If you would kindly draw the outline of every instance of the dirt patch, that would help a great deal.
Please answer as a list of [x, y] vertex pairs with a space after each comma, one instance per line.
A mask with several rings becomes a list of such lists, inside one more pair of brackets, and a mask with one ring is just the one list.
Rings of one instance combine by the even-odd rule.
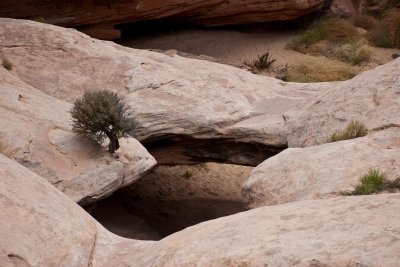
[[196, 165], [166, 166], [159, 166], [128, 188], [119, 191], [110, 198], [99, 202], [91, 212], [92, 216], [108, 229], [115, 233], [128, 238], [157, 240], [178, 231], [201, 222], [237, 213], [246, 210], [241, 195], [241, 188], [244, 181], [250, 174], [252, 167], [225, 164], [207, 163]]

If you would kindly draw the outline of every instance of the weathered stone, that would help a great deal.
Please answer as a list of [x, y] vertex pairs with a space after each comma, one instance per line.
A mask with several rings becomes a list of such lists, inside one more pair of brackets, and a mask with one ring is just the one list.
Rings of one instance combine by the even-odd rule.
[[330, 83], [318, 83], [305, 85], [305, 89], [313, 90], [317, 88], [321, 90], [320, 94], [312, 98], [302, 102], [292, 109], [284, 114], [287, 119], [288, 131], [288, 143], [289, 147], [299, 147], [310, 146], [325, 143], [330, 135], [337, 131], [343, 130], [350, 121], [355, 120], [362, 122], [370, 130], [382, 128], [392, 125], [400, 125], [400, 86], [400, 58], [369, 71], [364, 72], [352, 79], [347, 81]]
[[127, 102], [132, 108], [136, 126], [132, 134], [147, 146], [160, 163], [190, 163], [206, 159], [239, 164], [257, 165], [268, 157], [277, 153], [287, 146], [287, 132], [284, 118], [282, 114], [301, 100], [313, 96], [319, 89], [302, 90], [303, 85], [297, 84], [290, 85], [278, 80], [253, 74], [237, 68], [200, 60], [191, 59], [132, 49], [93, 39], [76, 31], [33, 22], [7, 19], [0, 19], [0, 44], [2, 55], [10, 59], [15, 65], [15, 70], [23, 81], [54, 97], [69, 101], [79, 98], [84, 91], [105, 89], [112, 90], [127, 96]]
[[88, 1], [80, 2], [59, 2], [55, 3], [42, 0], [34, 1], [1, 1], [0, 6], [0, 17], [7, 17], [23, 19], [32, 19], [57, 25], [72, 27], [76, 27], [86, 33], [98, 38], [115, 39], [119, 37], [114, 26], [123, 23], [162, 19], [168, 19], [178, 21], [190, 21], [199, 24], [209, 26], [257, 23], [269, 21], [280, 21], [298, 18], [319, 10], [323, 4], [324, 0], [314, 0], [302, 1], [298, 0], [274, 1], [241, 1], [213, 0], [201, 1], [197, 0], [137, 1], [124, 1], [92, 2]]
[[399, 212], [400, 200], [399, 194], [389, 194], [355, 197], [339, 197], [331, 199], [303, 201], [281, 205], [264, 207], [196, 225], [156, 242], [129, 240], [111, 234], [98, 224], [70, 199], [56, 189], [43, 179], [15, 162], [0, 155], [0, 216], [0, 228], [2, 232], [0, 247], [0, 263], [5, 266], [85, 266], [257, 266], [396, 266], [400, 260]]
[[114, 158], [103, 148], [99, 149], [89, 146], [88, 142], [72, 133], [69, 125], [70, 119], [69, 111], [72, 104], [51, 97], [21, 81], [14, 72], [10, 72], [0, 67], [0, 135], [3, 142], [7, 142], [15, 150], [15, 154], [10, 156], [28, 168], [45, 178], [76, 201], [85, 204], [92, 202], [110, 195], [116, 190], [130, 184], [142, 176], [156, 164], [154, 159], [139, 142], [131, 138], [121, 140], [121, 149], [116, 153], [120, 159]]
[[359, 183], [361, 176], [367, 173], [369, 169], [376, 169], [387, 173], [389, 180], [400, 176], [400, 128], [396, 127], [364, 136], [366, 137], [304, 148], [290, 148], [264, 162], [255, 168], [244, 184], [242, 190], [243, 196], [249, 207], [254, 208], [267, 205], [272, 205], [307, 199], [323, 198], [336, 196], [343, 192], [352, 192]]

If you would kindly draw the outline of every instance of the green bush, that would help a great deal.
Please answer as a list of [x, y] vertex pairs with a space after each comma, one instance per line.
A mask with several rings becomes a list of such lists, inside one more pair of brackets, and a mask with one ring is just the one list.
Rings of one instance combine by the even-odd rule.
[[118, 139], [127, 135], [128, 131], [133, 130], [133, 121], [129, 116], [128, 107], [121, 97], [115, 93], [104, 90], [103, 91], [91, 92], [86, 92], [82, 98], [75, 101], [72, 110], [70, 111], [72, 118], [72, 129], [77, 134], [89, 138], [99, 144], [101, 144], [107, 136], [109, 140], [108, 151], [113, 154], [119, 147], [119, 143]]
[[12, 62], [5, 58], [3, 58], [2, 63], [3, 67], [10, 71], [12, 70], [13, 66]]
[[377, 169], [369, 169], [368, 172], [360, 177], [360, 183], [358, 184], [353, 192], [343, 193], [345, 195], [365, 195], [378, 193], [384, 191], [395, 192], [400, 189], [400, 177], [393, 180], [389, 180], [386, 173], [382, 172]]
[[329, 56], [338, 59], [341, 61], [354, 65], [358, 65], [364, 62], [368, 62], [370, 60], [371, 56], [371, 52], [367, 47], [365, 43], [366, 42], [362, 40], [360, 41], [350, 42], [345, 44], [339, 45], [331, 50], [326, 52], [328, 57]]
[[336, 132], [328, 137], [328, 142], [334, 142], [351, 139], [364, 136], [368, 133], [368, 129], [366, 128], [364, 124], [358, 121], [351, 121], [346, 127], [344, 130]]

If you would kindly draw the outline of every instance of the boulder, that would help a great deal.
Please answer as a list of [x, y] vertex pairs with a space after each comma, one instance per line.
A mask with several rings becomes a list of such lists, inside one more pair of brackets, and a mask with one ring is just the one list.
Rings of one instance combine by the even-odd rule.
[[289, 20], [301, 17], [321, 9], [324, 0], [310, 0], [306, 1], [294, 0], [278, 1], [243, 1], [211, 0], [203, 1], [195, 0], [139, 1], [112, 1], [95, 3], [90, 1], [79, 2], [61, 2], [53, 3], [42, 0], [30, 1], [13, 1], [7, 0], [0, 3], [0, 17], [7, 17], [23, 19], [30, 19], [68, 27], [75, 27], [97, 38], [112, 39], [118, 39], [120, 35], [117, 25], [125, 23], [164, 19], [176, 21], [186, 21], [207, 26], [213, 26], [232, 25]]
[[73, 134], [69, 125], [71, 104], [67, 102], [54, 98], [32, 87], [20, 80], [14, 71], [10, 72], [0, 67], [0, 130], [1, 141], [8, 144], [14, 152], [10, 157], [15, 159], [22, 164], [36, 173], [44, 177], [50, 182], [77, 202], [84, 204], [94, 202], [111, 194], [116, 190], [132, 183], [138, 179], [156, 164], [154, 159], [139, 142], [132, 138], [121, 139], [121, 147], [116, 154], [118, 158], [114, 158], [103, 148], [96, 148], [89, 145], [87, 141]]
[[74, 30], [30, 21], [0, 19], [0, 40], [1, 56], [8, 58], [13, 62], [16, 74], [26, 83], [54, 97], [67, 101], [72, 101], [80, 97], [84, 91], [105, 89], [114, 91], [126, 96], [127, 101], [130, 106], [137, 125], [132, 135], [144, 144], [161, 164], [191, 163], [203, 160], [211, 160], [249, 165], [257, 165], [270, 156], [279, 152], [287, 146], [287, 132], [283, 113], [300, 101], [316, 94], [319, 90], [316, 86], [311, 90], [303, 90], [301, 84], [288, 84], [272, 78], [256, 75], [234, 67], [201, 60], [197, 60], [122, 47], [113, 43], [93, 39]]
[[15, 162], [0, 155], [0, 216], [0, 228], [2, 232], [0, 246], [0, 266], [7, 266], [253, 266], [396, 266], [400, 260], [399, 221], [400, 194], [388, 194], [354, 197], [340, 197], [331, 199], [302, 201], [280, 205], [264, 207], [202, 223], [174, 234], [157, 242], [132, 240], [119, 237], [110, 233], [92, 219], [84, 210], [42, 178]]
[[370, 130], [376, 130], [383, 129], [390, 126], [400, 125], [400, 118], [398, 115], [400, 112], [400, 58], [371, 70], [363, 72], [351, 80], [340, 82], [307, 84], [306, 88], [312, 89], [317, 87], [321, 90], [320, 94], [300, 103], [289, 111], [283, 115], [287, 118], [288, 132], [288, 147], [302, 147], [316, 145], [326, 143], [328, 137], [335, 132], [344, 129], [349, 122], [355, 120], [362, 122]]
[[342, 193], [353, 191], [360, 180], [360, 176], [366, 174], [369, 169], [378, 169], [382, 172], [386, 172], [390, 180], [400, 176], [400, 128], [395, 127], [386, 130], [372, 133], [364, 137], [304, 148], [290, 148], [265, 161], [254, 169], [242, 187], [242, 195], [248, 206], [252, 208], [308, 199], [334, 197]]

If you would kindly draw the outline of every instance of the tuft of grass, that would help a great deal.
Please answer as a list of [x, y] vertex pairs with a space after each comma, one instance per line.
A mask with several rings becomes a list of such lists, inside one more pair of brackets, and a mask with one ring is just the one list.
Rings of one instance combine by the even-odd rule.
[[385, 187], [385, 183], [387, 180], [387, 174], [379, 171], [378, 169], [371, 169], [369, 170], [368, 170], [367, 174], [361, 176], [359, 185], [357, 185], [353, 193], [355, 195], [363, 195], [377, 193], [383, 191]]
[[352, 192], [343, 192], [342, 195], [364, 195], [375, 194], [384, 191], [395, 192], [400, 189], [400, 177], [393, 180], [389, 180], [386, 172], [382, 172], [378, 169], [369, 169], [368, 172], [360, 177], [360, 182]]
[[6, 58], [3, 58], [2, 63], [3, 67], [10, 71], [12, 70], [13, 66], [12, 62]]
[[323, 57], [312, 57], [292, 65], [288, 70], [288, 74], [287, 79], [290, 82], [303, 82], [301, 83], [320, 82], [332, 81], [347, 80], [353, 78], [356, 74], [352, 67], [342, 62], [330, 59]]
[[277, 59], [272, 59], [269, 54], [269, 52], [268, 52], [261, 55], [259, 55], [257, 59], [249, 63], [248, 62], [244, 62], [245, 65], [249, 67], [251, 72], [256, 73], [258, 73], [265, 70], [268, 70], [271, 66], [276, 60]]
[[18, 149], [13, 147], [0, 136], [0, 154], [2, 154], [7, 157], [10, 158], [14, 157], [18, 151]]
[[353, 139], [359, 137], [365, 136], [368, 132], [368, 130], [364, 124], [358, 121], [350, 121], [344, 130], [335, 132], [335, 133], [329, 136], [327, 141], [330, 142], [335, 142], [345, 140]]
[[371, 51], [368, 49], [366, 44], [364, 40], [359, 40], [361, 41], [352, 42], [340, 45], [339, 45], [331, 50], [327, 50], [326, 53], [327, 56], [330, 56], [340, 60], [341, 61], [354, 65], [358, 65], [364, 62], [368, 62], [370, 60], [371, 56]]
[[364, 14], [359, 14], [355, 16], [354, 21], [354, 25], [357, 27], [364, 28], [362, 29], [369, 30], [377, 26], [379, 22], [377, 19], [372, 16]]
[[389, 48], [400, 48], [400, 10], [394, 9], [387, 12], [383, 17], [382, 21], [372, 29], [369, 34], [369, 39], [372, 44], [378, 47]]
[[191, 178], [193, 175], [194, 174], [190, 171], [185, 171], [185, 173], [183, 173], [182, 177], [186, 178], [187, 179]]
[[350, 21], [341, 18], [333, 17], [324, 17], [320, 19], [313, 22], [305, 31], [295, 38], [288, 43], [287, 47], [293, 50], [301, 52], [306, 52], [307, 48], [312, 45], [318, 42], [323, 40], [327, 40], [333, 43], [344, 43], [353, 42], [361, 38], [356, 28], [352, 25]]

